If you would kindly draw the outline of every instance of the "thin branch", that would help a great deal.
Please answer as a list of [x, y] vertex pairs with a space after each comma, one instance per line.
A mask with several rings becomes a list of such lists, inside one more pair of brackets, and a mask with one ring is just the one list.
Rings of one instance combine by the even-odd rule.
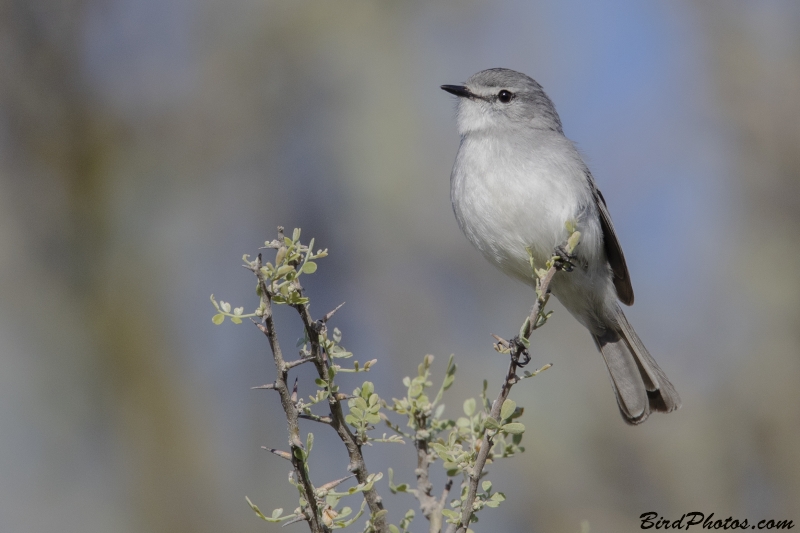
[[[453, 479], [451, 477], [446, 483], [440, 499], [439, 505], [440, 513], [442, 509], [444, 509], [446, 502], [447, 497], [452, 487], [453, 483]], [[441, 522], [440, 527], [441, 529]]]
[[[417, 480], [417, 488], [413, 493], [418, 500], [424, 517], [429, 521], [429, 533], [440, 533], [442, 525], [442, 510], [444, 503], [432, 495], [433, 486], [429, 479], [429, 468], [432, 461], [428, 448], [428, 440], [423, 436], [417, 436], [414, 441], [417, 452], [417, 466], [415, 473]], [[418, 418], [416, 425], [419, 428], [426, 428], [427, 424], [424, 415]]]
[[[340, 394], [329, 398], [331, 424], [345, 445], [349, 459], [348, 471], [354, 473], [358, 483], [367, 483], [369, 474], [362, 454], [361, 447], [347, 425], [341, 404]], [[298, 312], [304, 325], [311, 347], [311, 358], [321, 379], [327, 380], [330, 361], [319, 342], [319, 336], [325, 326], [324, 322], [315, 322], [309, 313], [308, 305], [292, 305]], [[373, 525], [377, 533], [387, 533], [388, 529], [381, 497], [374, 487], [364, 491], [364, 496], [372, 516], [375, 517]], [[299, 284], [295, 281], [297, 288], [301, 290]]]
[[321, 416], [311, 413], [301, 413], [297, 414], [299, 418], [318, 422], [330, 425], [332, 421], [331, 417], [325, 416]]
[[[479, 484], [490, 452], [493, 445], [493, 436], [485, 429], [481, 445], [473, 470], [469, 474], [469, 483], [467, 496], [461, 504], [462, 514], [459, 524], [448, 524], [447, 533], [464, 533], [468, 529]], [[498, 396], [493, 402], [489, 416], [494, 419], [499, 421], [503, 404], [508, 397], [512, 386], [519, 381], [516, 371], [520, 365], [520, 357], [529, 357], [524, 343], [519, 339], [515, 339], [509, 342], [498, 338], [498, 342], [511, 349], [510, 364]], [[522, 332], [526, 342], [532, 333], [537, 327], [537, 323], [541, 312], [549, 297], [550, 285], [556, 272], [562, 269], [561, 263], [553, 261], [546, 273], [540, 280], [537, 291], [539, 295], [532, 309], [528, 322], [528, 327]]]
[[312, 362], [310, 358], [304, 358], [285, 363], [287, 371], [288, 370], [298, 366], [308, 362]]
[[275, 331], [270, 294], [265, 276], [261, 269], [262, 265], [262, 258], [260, 253], [255, 263], [251, 269], [257, 277], [261, 293], [262, 304], [264, 308], [262, 322], [255, 325], [267, 336], [277, 371], [273, 388], [279, 392], [281, 403], [287, 420], [289, 433], [289, 443], [291, 447], [290, 459], [294, 468], [295, 478], [302, 489], [303, 494], [308, 506], [308, 511], [305, 518], [309, 523], [312, 533], [326, 533], [330, 530], [320, 521], [320, 513], [317, 503], [315, 490], [309, 476], [304, 460], [303, 444], [299, 437], [299, 412], [287, 385], [288, 371]]
[[402, 430], [399, 425], [392, 422], [388, 418], [384, 413], [380, 413], [381, 418], [390, 429], [399, 435], [410, 440], [414, 439], [412, 435]]
[[[433, 523], [432, 516], [436, 510], [436, 500], [432, 495], [433, 486], [429, 479], [429, 466], [432, 461], [429, 453], [426, 438], [417, 436], [414, 441], [417, 452], [417, 467], [415, 470], [415, 474], [417, 481], [417, 487], [415, 494], [420, 503], [420, 507], [423, 514], [431, 523], [431, 528]], [[424, 417], [419, 417], [417, 421], [417, 427], [421, 429], [426, 427]]]

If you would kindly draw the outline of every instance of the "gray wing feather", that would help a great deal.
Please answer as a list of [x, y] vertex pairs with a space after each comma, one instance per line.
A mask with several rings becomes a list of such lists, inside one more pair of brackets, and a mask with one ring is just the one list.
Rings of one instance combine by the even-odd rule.
[[634, 294], [623, 251], [616, 235], [612, 221], [602, 194], [596, 186], [591, 175], [587, 170], [587, 177], [592, 189], [594, 199], [598, 209], [604, 241], [605, 252], [613, 273], [613, 281], [619, 300], [626, 305], [632, 305], [634, 301]]

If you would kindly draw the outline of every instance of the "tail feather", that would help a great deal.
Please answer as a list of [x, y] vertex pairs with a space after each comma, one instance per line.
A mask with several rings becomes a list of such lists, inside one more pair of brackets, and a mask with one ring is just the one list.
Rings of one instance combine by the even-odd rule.
[[617, 328], [609, 328], [601, 335], [592, 335], [607, 365], [620, 411], [626, 422], [635, 426], [646, 420], [651, 411], [670, 412], [680, 407], [681, 401], [673, 386], [647, 350], [625, 317], [621, 310], [617, 309]]

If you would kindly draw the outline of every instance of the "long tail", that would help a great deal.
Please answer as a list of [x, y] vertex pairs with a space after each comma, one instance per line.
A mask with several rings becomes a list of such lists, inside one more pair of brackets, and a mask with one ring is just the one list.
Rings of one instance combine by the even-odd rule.
[[653, 359], [624, 315], [621, 309], [616, 309], [617, 328], [608, 328], [601, 336], [593, 335], [594, 339], [606, 362], [621, 415], [628, 424], [635, 425], [645, 422], [651, 411], [670, 412], [680, 407], [682, 401], [665, 374]]

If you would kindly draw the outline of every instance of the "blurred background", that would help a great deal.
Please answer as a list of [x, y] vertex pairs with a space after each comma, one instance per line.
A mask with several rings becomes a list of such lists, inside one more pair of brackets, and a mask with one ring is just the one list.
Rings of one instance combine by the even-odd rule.
[[[264, 509], [296, 507], [287, 464], [259, 446], [285, 447], [284, 423], [276, 396], [248, 388], [274, 379], [265, 338], [251, 325], [213, 327], [209, 295], [252, 309], [255, 284], [239, 259], [275, 236], [275, 226], [298, 227], [332, 253], [306, 281], [316, 317], [346, 301], [334, 320], [358, 360], [380, 360], [368, 377], [386, 399], [404, 394], [400, 381], [430, 352], [440, 376], [449, 353], [457, 354], [458, 380], [446, 402], [453, 417], [486, 377], [496, 390], [506, 361], [492, 351], [490, 333], [511, 336], [534, 301], [532, 291], [494, 271], [458, 230], [449, 202], [449, 174], [459, 141], [454, 122], [454, 98], [438, 89], [488, 67], [510, 67], [537, 78], [557, 105], [567, 135], [580, 146], [608, 202], [629, 263], [638, 302], [626, 314], [683, 397], [683, 409], [632, 429], [621, 421], [602, 361], [585, 331], [556, 303], [554, 319], [534, 337], [534, 365], [553, 362], [553, 369], [516, 387], [511, 395], [525, 410], [527, 453], [491, 466], [495, 487], [508, 495], [503, 507], [486, 510], [474, 530], [577, 532], [587, 519], [593, 532], [639, 530], [639, 515], [651, 510], [674, 520], [693, 510], [721, 517], [800, 520], [800, 31], [800, 4], [794, 0], [615, 1], [371, 1], [7, 0], [0, 2], [0, 530], [11, 532], [217, 532], [278, 531], [278, 526], [259, 521], [245, 504], [245, 494]], [[317, 435], [311, 473], [319, 484], [345, 474], [346, 452], [330, 431], [308, 425]], [[396, 482], [413, 480], [414, 448], [385, 443], [366, 450], [371, 471], [394, 466]], [[394, 522], [417, 503], [409, 496], [390, 494], [380, 485]], [[281, 308], [280, 337], [290, 349], [300, 332], [292, 314]], [[360, 385], [364, 374], [342, 379], [345, 391]]]

